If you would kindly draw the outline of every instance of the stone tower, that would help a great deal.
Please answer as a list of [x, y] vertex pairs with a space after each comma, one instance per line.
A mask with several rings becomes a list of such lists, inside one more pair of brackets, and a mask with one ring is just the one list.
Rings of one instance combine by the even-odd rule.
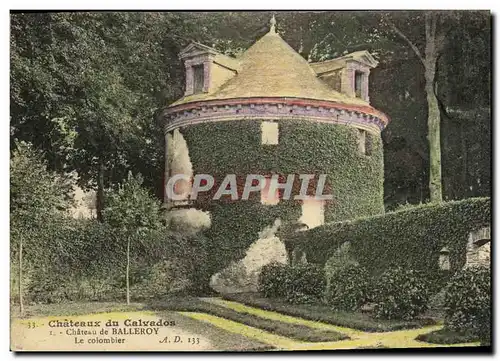
[[[381, 132], [389, 120], [385, 115], [369, 104], [369, 73], [378, 63], [367, 51], [355, 52], [338, 58], [317, 63], [309, 63], [285, 42], [275, 30], [275, 22], [271, 21], [270, 31], [237, 58], [228, 57], [205, 45], [192, 43], [179, 54], [186, 68], [185, 95], [165, 109], [163, 115], [167, 145], [165, 175], [166, 180], [180, 172], [188, 175], [211, 174], [218, 182], [228, 174], [237, 175], [239, 191], [243, 177], [249, 174], [261, 174], [267, 178], [278, 174], [285, 183], [287, 175], [296, 174], [327, 175], [327, 189], [333, 197], [331, 201], [315, 200], [282, 200], [279, 194], [269, 195], [264, 189], [247, 200], [234, 200], [226, 196], [216, 201], [208, 197], [170, 202], [169, 207], [186, 207], [203, 211], [209, 214], [211, 221], [207, 234], [210, 244], [206, 246], [211, 255], [206, 263], [207, 273], [212, 275], [249, 255], [247, 251], [262, 237], [272, 238], [279, 224], [298, 221], [312, 228], [327, 222], [351, 219], [383, 212], [383, 155]], [[254, 259], [260, 266], [272, 260], [272, 250], [265, 247], [260, 261]], [[181, 190], [191, 187], [188, 181], [176, 187]]]

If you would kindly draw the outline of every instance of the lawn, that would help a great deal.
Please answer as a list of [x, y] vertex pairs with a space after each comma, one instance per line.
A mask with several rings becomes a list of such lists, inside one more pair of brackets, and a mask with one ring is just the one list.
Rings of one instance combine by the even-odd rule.
[[346, 327], [369, 332], [386, 332], [407, 329], [419, 328], [425, 326], [436, 324], [435, 320], [428, 318], [417, 319], [412, 321], [394, 320], [384, 320], [376, 319], [368, 314], [356, 312], [344, 312], [334, 311], [328, 306], [318, 304], [312, 305], [299, 305], [291, 304], [281, 299], [269, 298], [265, 298], [255, 293], [243, 293], [239, 294], [224, 295], [222, 299], [239, 302], [246, 305], [260, 308], [265, 310], [272, 311], [309, 320], [327, 323], [338, 326]]
[[[161, 301], [150, 302], [146, 304], [140, 303], [134, 303], [128, 306], [124, 304], [107, 302], [83, 303], [68, 303], [41, 305], [34, 305], [27, 307], [23, 318], [50, 316], [62, 315], [67, 316], [72, 316], [113, 312], [118, 313], [137, 311], [151, 311], [157, 314], [168, 311], [205, 313], [266, 331], [298, 341], [313, 342], [318, 342], [337, 341], [350, 338], [342, 333], [331, 330], [318, 329], [303, 325], [292, 324], [275, 320], [271, 320], [244, 312], [239, 312], [217, 305], [205, 302], [195, 297], [187, 296], [185, 297], [168, 297]], [[13, 317], [19, 318], [18, 308], [13, 307], [12, 310]]]
[[[22, 350], [73, 350], [74, 346], [66, 344], [66, 338], [62, 338], [58, 344], [46, 344], [43, 335], [37, 344], [40, 333], [32, 336], [26, 328], [26, 322], [33, 321], [39, 324], [45, 324], [54, 317], [71, 316], [75, 320], [86, 320], [90, 319], [105, 321], [111, 318], [116, 319], [135, 318], [152, 319], [161, 318], [175, 321], [176, 326], [174, 334], [199, 335], [205, 342], [207, 348], [192, 346], [193, 350], [250, 351], [262, 351], [275, 348], [266, 343], [224, 330], [205, 322], [198, 321], [180, 314], [171, 310], [152, 310], [149, 305], [135, 303], [128, 306], [122, 303], [104, 302], [69, 302], [71, 303], [27, 305], [23, 317], [19, 317], [19, 310], [15, 305], [11, 305], [11, 331], [15, 336], [13, 340], [23, 346]], [[117, 350], [152, 350], [161, 351], [161, 344], [148, 342], [155, 338], [142, 338], [134, 344], [135, 339], [131, 338], [132, 344], [128, 344]], [[172, 302], [176, 309], [182, 308], [183, 298]], [[193, 299], [187, 298], [188, 309], [194, 303]], [[13, 344], [12, 349], [20, 349]], [[47, 335], [49, 330], [42, 329]], [[31, 338], [23, 341], [24, 337]]]
[[[129, 306], [119, 303], [106, 302], [73, 303], [27, 306], [25, 318], [15, 317], [17, 309], [13, 307], [13, 319], [11, 331], [18, 336], [10, 340], [18, 340], [11, 348], [26, 350], [67, 350], [74, 346], [63, 343], [73, 338], [64, 338], [52, 344], [47, 344], [47, 340], [33, 334], [37, 331], [26, 327], [26, 322], [33, 322], [42, 325], [51, 319], [63, 316], [72, 316], [76, 320], [98, 320], [136, 318], [151, 320], [159, 318], [175, 321], [176, 329], [162, 329], [163, 336], [179, 335], [189, 337], [199, 337], [202, 341], [192, 350], [262, 351], [271, 349], [294, 350], [312, 350], [368, 348], [433, 347], [452, 345], [457, 346], [476, 346], [472, 338], [465, 338], [460, 335], [443, 332], [439, 326], [429, 326], [425, 328], [401, 330], [402, 328], [417, 326], [417, 322], [385, 321], [374, 320], [365, 314], [331, 312], [327, 307], [316, 305], [290, 305], [281, 300], [268, 300], [247, 294], [237, 303], [216, 298], [201, 299], [193, 297], [169, 297], [160, 302], [136, 303]], [[167, 351], [154, 337], [145, 339], [130, 337], [125, 349], [120, 345], [108, 345], [109, 350], [148, 350]], [[247, 305], [256, 302], [266, 303], [265, 310]], [[370, 332], [358, 331], [361, 327]], [[192, 348], [186, 344], [184, 350]], [[353, 329], [353, 324], [358, 325], [357, 329]], [[281, 307], [279, 314], [275, 309]], [[182, 344], [176, 348], [181, 351]]]
[[123, 303], [113, 302], [66, 302], [68, 303], [48, 304], [38, 304], [25, 306], [25, 311], [22, 317], [20, 315], [19, 310], [19, 306], [15, 305], [11, 305], [11, 318], [22, 318], [25, 319], [33, 317], [56, 316], [76, 316], [81, 315], [102, 313], [140, 311], [144, 309], [146, 305], [139, 303], [134, 303], [127, 305]]

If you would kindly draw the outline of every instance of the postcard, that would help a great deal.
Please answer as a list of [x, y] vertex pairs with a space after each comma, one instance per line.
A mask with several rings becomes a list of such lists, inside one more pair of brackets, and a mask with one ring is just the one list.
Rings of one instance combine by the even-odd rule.
[[11, 12], [10, 47], [10, 269], [11, 351], [214, 351], [413, 350], [449, 348], [491, 352], [491, 108], [491, 15], [489, 11], [397, 11], [133, 11]]

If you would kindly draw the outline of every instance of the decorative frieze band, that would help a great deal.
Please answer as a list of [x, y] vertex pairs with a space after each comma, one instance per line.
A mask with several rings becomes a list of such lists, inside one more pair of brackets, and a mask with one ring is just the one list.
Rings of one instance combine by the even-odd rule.
[[382, 114], [373, 114], [352, 108], [327, 104], [295, 104], [288, 102], [257, 102], [250, 102], [246, 101], [242, 104], [233, 102], [228, 104], [204, 102], [174, 110], [164, 111], [165, 131], [168, 132], [177, 128], [201, 123], [254, 118], [263, 120], [274, 119], [297, 119], [327, 123], [348, 125], [374, 132], [380, 132], [387, 125], [387, 118]]

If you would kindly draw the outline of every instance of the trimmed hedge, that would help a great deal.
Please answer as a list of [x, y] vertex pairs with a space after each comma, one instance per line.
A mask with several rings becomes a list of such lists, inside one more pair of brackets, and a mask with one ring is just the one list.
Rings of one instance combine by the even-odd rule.
[[[69, 301], [108, 301], [125, 300], [125, 290], [126, 244], [120, 231], [105, 223], [89, 220], [81, 220], [54, 217], [52, 221], [32, 232], [33, 240], [25, 238], [23, 281], [24, 299], [26, 303], [59, 303]], [[176, 292], [196, 292], [198, 269], [206, 261], [201, 247], [205, 242], [201, 235], [187, 236], [163, 228], [141, 235], [141, 239], [134, 239], [131, 245], [131, 258], [130, 281], [133, 300], [161, 297]], [[12, 302], [18, 302], [18, 282], [17, 257], [12, 257], [13, 270], [11, 288], [14, 292], [11, 296]], [[21, 230], [15, 228], [12, 235], [13, 249], [17, 241]]]
[[300, 233], [287, 241], [294, 246], [298, 246], [306, 252], [308, 262], [324, 264], [344, 242], [350, 242], [350, 255], [372, 274], [379, 274], [390, 267], [400, 267], [418, 270], [426, 270], [432, 273], [438, 272], [438, 262], [440, 250], [446, 246], [450, 252], [450, 264], [452, 273], [461, 268], [465, 262], [467, 241], [469, 232], [491, 224], [491, 203], [489, 198], [473, 198], [460, 201], [455, 201], [439, 204], [428, 204], [393, 212], [378, 216], [357, 219], [351, 222], [332, 223]]
[[[381, 136], [370, 134], [372, 146], [372, 155], [368, 156], [358, 153], [358, 130], [353, 127], [286, 119], [279, 122], [279, 145], [261, 145], [261, 120], [242, 120], [200, 124], [183, 127], [180, 131], [187, 143], [194, 174], [210, 174], [214, 176], [216, 185], [228, 174], [236, 174], [238, 180], [248, 174], [327, 174], [327, 188], [332, 190], [335, 199], [325, 205], [325, 221], [330, 222], [383, 213], [383, 154]], [[210, 258], [205, 270], [207, 285], [210, 275], [226, 267], [233, 261], [243, 258], [246, 250], [258, 238], [258, 234], [264, 227], [272, 225], [278, 217], [283, 222], [294, 222], [301, 216], [301, 205], [299, 201], [283, 200], [274, 206], [261, 205], [259, 194], [253, 193], [248, 201], [230, 201], [224, 196], [217, 202], [200, 195], [196, 203], [196, 207], [211, 212], [212, 226], [206, 233], [209, 243], [205, 246]]]

